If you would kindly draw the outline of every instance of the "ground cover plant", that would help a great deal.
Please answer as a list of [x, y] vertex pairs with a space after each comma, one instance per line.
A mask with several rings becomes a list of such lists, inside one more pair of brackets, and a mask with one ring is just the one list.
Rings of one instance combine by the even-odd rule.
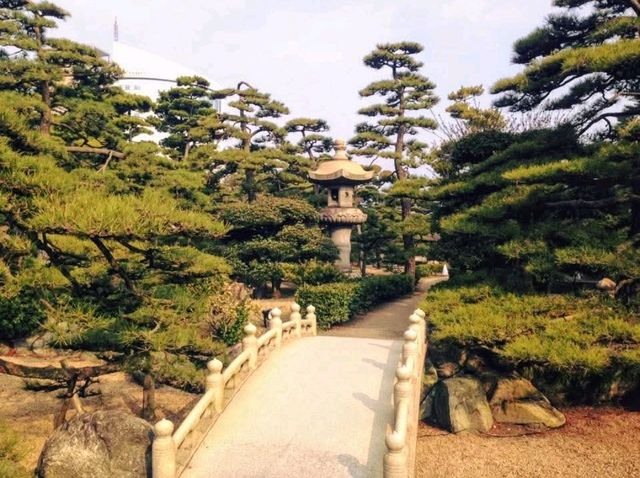
[[429, 316], [430, 339], [435, 347], [452, 345], [484, 355], [498, 368], [517, 371], [529, 378], [552, 397], [570, 403], [606, 401], [612, 399], [620, 399], [628, 392], [630, 400], [640, 377], [640, 310], [624, 306], [604, 292], [582, 290], [574, 293], [550, 294], [510, 290], [494, 281], [486, 281], [481, 284], [462, 276], [446, 284], [440, 284], [431, 291], [423, 305]]

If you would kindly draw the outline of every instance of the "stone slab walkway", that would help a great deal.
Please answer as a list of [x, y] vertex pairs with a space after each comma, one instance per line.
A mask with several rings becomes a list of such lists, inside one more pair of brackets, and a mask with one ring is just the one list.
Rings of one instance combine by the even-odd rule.
[[395, 371], [401, 352], [401, 338], [408, 325], [408, 317], [423, 299], [429, 287], [442, 279], [430, 278], [422, 280], [412, 295], [377, 308], [349, 323], [331, 330], [318, 337], [308, 337], [286, 344], [267, 359], [243, 386], [218, 420], [183, 474], [183, 478], [231, 477], [238, 478], [320, 478], [335, 477], [368, 478], [382, 476], [382, 464], [385, 451], [385, 433], [392, 420], [392, 393]]
[[387, 425], [392, 419], [392, 391], [395, 368], [400, 357], [401, 341], [320, 336], [303, 338], [285, 345], [269, 357], [243, 386], [218, 420], [182, 476], [188, 478], [223, 477], [248, 478], [274, 478], [303, 477], [307, 478], [346, 477], [364, 478], [382, 476], [382, 462], [385, 449], [384, 438]]

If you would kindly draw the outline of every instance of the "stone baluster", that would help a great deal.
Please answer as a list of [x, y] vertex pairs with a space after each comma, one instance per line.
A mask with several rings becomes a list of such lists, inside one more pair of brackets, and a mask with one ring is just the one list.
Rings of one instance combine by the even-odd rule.
[[315, 312], [316, 308], [312, 305], [309, 305], [306, 309], [307, 311], [306, 316], [306, 320], [308, 320], [311, 325], [311, 331], [313, 336], [317, 336], [317, 320]]
[[213, 359], [207, 363], [207, 368], [209, 372], [206, 378], [205, 386], [207, 390], [214, 390], [213, 405], [213, 409], [218, 413], [222, 413], [224, 402], [224, 380], [221, 372], [222, 372], [223, 365], [221, 361], [217, 359]]
[[154, 425], [154, 437], [152, 447], [152, 478], [176, 478], [176, 448], [172, 436], [174, 426], [172, 422], [166, 419], [162, 419]]
[[411, 356], [413, 360], [413, 368], [414, 370], [418, 369], [417, 365], [418, 347], [417, 340], [418, 334], [413, 330], [409, 329], [404, 332], [403, 357], [403, 362], [406, 363]]
[[302, 336], [301, 325], [301, 320], [302, 320], [300, 312], [301, 308], [300, 305], [294, 302], [291, 306], [291, 313], [290, 320], [295, 321], [295, 335], [298, 339]]
[[269, 321], [269, 330], [275, 329], [276, 333], [275, 342], [276, 348], [280, 347], [282, 342], [282, 329], [281, 310], [277, 307], [271, 310], [271, 317]]
[[410, 325], [408, 329], [415, 331], [417, 335], [418, 341], [419, 350], [422, 350], [424, 342], [423, 337], [423, 333], [421, 321], [420, 317], [414, 313], [409, 318]]
[[405, 440], [396, 433], [391, 432], [386, 435], [385, 443], [386, 442], [387, 451], [384, 456], [383, 463], [383, 478], [408, 478], [408, 460]]
[[242, 349], [249, 352], [249, 358], [248, 362], [251, 370], [257, 369], [258, 348], [256, 334], [257, 329], [255, 325], [250, 323], [245, 326], [243, 330], [245, 335], [242, 341]]
[[397, 367], [395, 375], [396, 375], [396, 383], [394, 387], [394, 405], [396, 408], [399, 404], [401, 399], [405, 398], [410, 399], [412, 395], [412, 385], [411, 383], [412, 371], [408, 366], [401, 365]]

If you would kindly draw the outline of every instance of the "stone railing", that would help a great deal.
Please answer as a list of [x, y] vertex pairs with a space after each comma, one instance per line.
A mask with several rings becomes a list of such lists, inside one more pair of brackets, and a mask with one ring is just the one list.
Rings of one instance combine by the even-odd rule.
[[401, 358], [396, 371], [396, 380], [393, 393], [394, 421], [386, 435], [386, 451], [383, 464], [383, 478], [410, 478], [414, 476], [418, 418], [419, 412], [425, 357], [427, 348], [425, 313], [418, 308], [409, 318], [410, 326], [404, 333], [404, 341]]
[[308, 335], [317, 335], [317, 324], [314, 306], [307, 306], [306, 318], [302, 319], [299, 305], [294, 303], [291, 307], [291, 315], [287, 322], [282, 322], [280, 309], [276, 308], [271, 311], [269, 321], [269, 330], [256, 338], [257, 327], [251, 323], [245, 326], [241, 353], [234, 358], [223, 371], [223, 363], [217, 359], [211, 360], [207, 365], [206, 390], [204, 394], [185, 418], [175, 432], [173, 423], [166, 419], [160, 420], [154, 427], [155, 435], [152, 447], [152, 478], [176, 478], [180, 476], [217, 419], [244, 382], [272, 350], [279, 348], [284, 341]]

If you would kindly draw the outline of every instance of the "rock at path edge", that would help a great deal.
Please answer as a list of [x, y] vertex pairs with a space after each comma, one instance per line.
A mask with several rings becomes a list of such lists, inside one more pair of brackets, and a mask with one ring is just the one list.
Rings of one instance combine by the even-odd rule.
[[487, 432], [493, 425], [493, 417], [483, 387], [479, 380], [471, 377], [457, 377], [444, 380], [437, 383], [434, 388], [433, 407], [437, 423], [444, 428], [454, 433], [466, 431], [474, 431]]
[[40, 456], [37, 473], [38, 478], [94, 478], [98, 477], [143, 478], [150, 476], [151, 464], [151, 447], [153, 436], [153, 429], [149, 423], [126, 412], [113, 410], [114, 411], [100, 411], [75, 417], [53, 432], [45, 444]]

